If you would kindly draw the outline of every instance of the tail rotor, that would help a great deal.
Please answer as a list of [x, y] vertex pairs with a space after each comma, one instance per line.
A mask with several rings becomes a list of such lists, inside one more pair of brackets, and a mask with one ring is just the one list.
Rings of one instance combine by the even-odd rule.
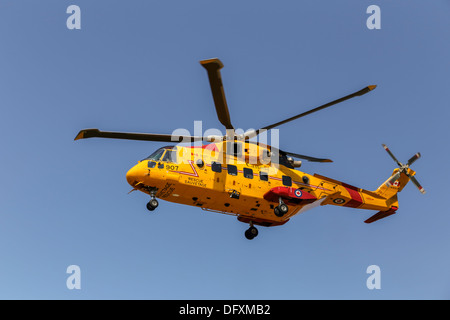
[[403, 172], [410, 180], [419, 190], [419, 191], [423, 194], [427, 193], [414, 176], [414, 175], [410, 174], [408, 168], [409, 170], [410, 165], [414, 163], [415, 161], [421, 157], [421, 154], [419, 153], [414, 154], [407, 162], [406, 164], [403, 164], [397, 160], [397, 159], [385, 144], [382, 144], [383, 147], [391, 157], [398, 165], [400, 169], [385, 183], [389, 186], [393, 185], [400, 177]]

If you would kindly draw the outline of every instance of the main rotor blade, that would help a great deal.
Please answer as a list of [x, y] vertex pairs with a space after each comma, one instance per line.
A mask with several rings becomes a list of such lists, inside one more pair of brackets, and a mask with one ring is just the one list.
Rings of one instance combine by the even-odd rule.
[[328, 159], [317, 158], [304, 155], [294, 153], [281, 150], [279, 150], [280, 152], [293, 157], [302, 159], [307, 160], [311, 162], [333, 162], [332, 160]]
[[404, 165], [397, 160], [397, 159], [385, 144], [382, 144], [383, 147], [391, 157], [398, 165], [400, 167], [401, 167]]
[[220, 70], [223, 66], [222, 62], [219, 59], [215, 58], [213, 59], [203, 60], [199, 62], [207, 71], [215, 106], [219, 121], [228, 129], [234, 129], [231, 123], [229, 112], [225, 96]]
[[341, 98], [325, 104], [300, 114], [279, 122], [272, 124], [260, 129], [261, 130], [268, 130], [281, 125], [288, 122], [292, 121], [305, 116], [321, 110], [339, 103], [357, 96], [361, 96], [375, 89], [377, 85], [370, 85], [358, 91]]
[[406, 175], [410, 178], [410, 179], [413, 184], [417, 187], [422, 194], [425, 194], [426, 192], [422, 186], [420, 184], [415, 177], [409, 174]]
[[203, 137], [185, 136], [180, 136], [164, 134], [135, 133], [115, 132], [101, 131], [97, 129], [85, 129], [80, 131], [77, 135], [74, 140], [84, 139], [89, 138], [95, 137], [104, 138], [121, 139], [134, 140], [149, 141], [168, 142], [174, 142], [178, 143], [183, 142], [188, 142], [201, 141], [205, 139]]
[[407, 165], [409, 166], [413, 163], [418, 159], [422, 156], [421, 155], [420, 153], [417, 153], [414, 155], [408, 160]]

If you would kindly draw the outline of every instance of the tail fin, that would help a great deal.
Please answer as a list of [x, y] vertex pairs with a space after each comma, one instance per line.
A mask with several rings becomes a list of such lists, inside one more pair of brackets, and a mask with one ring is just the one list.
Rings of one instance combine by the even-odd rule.
[[411, 180], [413, 184], [417, 187], [422, 194], [425, 194], [425, 190], [420, 184], [414, 176], [415, 172], [409, 168], [415, 161], [421, 157], [421, 154], [419, 153], [414, 154], [407, 162], [406, 164], [403, 164], [396, 159], [396, 158], [386, 145], [382, 144], [383, 147], [391, 157], [395, 161], [399, 167], [396, 172], [394, 169], [394, 173], [385, 183], [389, 188], [391, 184], [393, 185], [403, 177], [403, 181], [406, 182], [399, 188], [402, 188], [396, 192], [400, 192], [401, 190], [408, 181]]
[[386, 199], [386, 205], [391, 208], [386, 211], [380, 211], [375, 214], [368, 219], [363, 222], [367, 223], [371, 223], [396, 213], [398, 208], [398, 204], [397, 193], [402, 191], [402, 190], [410, 180], [410, 179], [415, 173], [414, 171], [408, 168], [406, 174], [398, 168], [394, 170], [392, 174], [383, 184], [379, 186], [377, 190], [372, 192], [385, 199]]
[[395, 169], [390, 177], [376, 190], [372, 192], [386, 200], [386, 204], [391, 208], [386, 211], [380, 211], [365, 221], [367, 224], [384, 218], [390, 215], [395, 214], [398, 207], [397, 193], [402, 191], [402, 190], [410, 180], [419, 190], [423, 195], [425, 192], [424, 188], [419, 183], [415, 177], [415, 171], [409, 168], [411, 164], [421, 157], [420, 153], [415, 154], [404, 164], [398, 161], [386, 145], [382, 144], [384, 148], [395, 162], [398, 164], [399, 168]]
[[[402, 191], [402, 190], [410, 180], [410, 179], [405, 173], [400, 171], [397, 167], [393, 172], [391, 176], [381, 185], [377, 188], [379, 189], [373, 192], [384, 198], [389, 199], [397, 195], [397, 193]], [[415, 173], [414, 171], [408, 168], [407, 174], [412, 177]], [[394, 178], [396, 178], [394, 182]]]

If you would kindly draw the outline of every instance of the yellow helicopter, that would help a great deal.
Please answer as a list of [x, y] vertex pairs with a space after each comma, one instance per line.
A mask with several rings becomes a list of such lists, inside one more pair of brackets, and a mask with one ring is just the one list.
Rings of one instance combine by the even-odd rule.
[[259, 234], [255, 225], [268, 227], [282, 225], [289, 221], [291, 217], [317, 206], [330, 205], [379, 211], [364, 222], [370, 223], [396, 213], [398, 206], [397, 195], [410, 180], [422, 193], [426, 192], [414, 177], [415, 173], [409, 166], [420, 157], [420, 153], [416, 153], [404, 164], [398, 161], [386, 145], [382, 145], [398, 166], [389, 178], [374, 191], [365, 190], [318, 174], [311, 175], [298, 170], [302, 162], [293, 158], [316, 162], [333, 162], [329, 159], [317, 158], [285, 151], [270, 145], [251, 140], [263, 132], [352, 98], [363, 95], [375, 89], [374, 84], [341, 98], [257, 130], [253, 130], [237, 135], [231, 122], [222, 82], [220, 70], [224, 65], [218, 58], [199, 61], [207, 72], [218, 119], [226, 127], [226, 136], [193, 136], [187, 135], [113, 132], [94, 129], [81, 130], [74, 140], [94, 137], [178, 143], [175, 145], [163, 147], [158, 149], [148, 157], [140, 161], [127, 172], [126, 179], [133, 189], [149, 194], [150, 200], [147, 204], [147, 209], [153, 212], [158, 206], [157, 198], [176, 203], [199, 207], [204, 210], [236, 216], [238, 220], [251, 225], [245, 232], [245, 237], [251, 240]]

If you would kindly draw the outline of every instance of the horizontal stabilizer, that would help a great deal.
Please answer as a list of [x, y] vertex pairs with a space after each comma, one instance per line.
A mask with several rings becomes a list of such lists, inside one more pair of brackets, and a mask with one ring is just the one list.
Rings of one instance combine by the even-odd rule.
[[363, 222], [367, 223], [371, 223], [389, 216], [396, 213], [397, 208], [395, 207], [393, 207], [387, 211], [380, 211], [372, 216], [368, 219]]

